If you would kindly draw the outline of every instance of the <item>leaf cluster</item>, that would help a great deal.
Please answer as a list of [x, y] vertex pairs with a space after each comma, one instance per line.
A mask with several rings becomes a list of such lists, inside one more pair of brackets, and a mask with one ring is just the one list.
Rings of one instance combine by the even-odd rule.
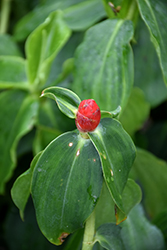
[[[7, 244], [9, 249], [14, 249], [27, 244], [28, 249], [37, 249], [36, 241], [39, 245], [39, 249], [51, 249], [56, 247], [45, 241], [40, 234], [30, 243], [28, 230], [35, 222], [30, 222], [34, 214], [29, 196], [32, 194], [37, 220], [41, 231], [50, 242], [57, 245], [63, 243], [60, 249], [81, 249], [81, 245], [86, 239], [82, 227], [90, 221], [94, 221], [94, 229], [90, 249], [165, 249], [167, 243], [166, 226], [167, 202], [166, 189], [167, 178], [166, 149], [167, 127], [166, 123], [167, 77], [167, 56], [166, 41], [167, 5], [165, 0], [121, 0], [117, 1], [99, 0], [58, 0], [24, 1], [14, 0], [10, 7], [2, 2], [1, 9], [0, 46], [0, 193], [0, 205], [3, 212], [6, 205], [9, 208], [2, 222], [0, 241], [3, 247]], [[102, 111], [102, 120], [97, 129], [88, 135], [87, 140], [76, 130], [74, 121], [80, 100], [94, 98]], [[12, 197], [23, 220], [25, 211], [25, 226], [19, 223], [18, 232], [13, 225], [19, 220], [12, 204], [8, 189], [12, 187]], [[28, 166], [33, 156], [35, 156], [28, 170]], [[16, 236], [23, 231], [21, 239]], [[30, 224], [26, 224], [26, 214]], [[64, 243], [64, 239], [72, 233]]]

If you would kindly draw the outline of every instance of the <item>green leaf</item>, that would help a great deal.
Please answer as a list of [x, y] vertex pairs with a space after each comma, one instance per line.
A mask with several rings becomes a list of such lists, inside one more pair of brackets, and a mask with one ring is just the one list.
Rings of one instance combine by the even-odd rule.
[[121, 224], [122, 228], [121, 233], [122, 239], [126, 250], [164, 250], [164, 241], [163, 236], [160, 230], [155, 226], [150, 223], [145, 216], [141, 205], [138, 205], [132, 209], [126, 221], [125, 221]]
[[130, 137], [124, 130], [119, 122], [113, 119], [109, 118], [105, 118], [101, 120], [99, 125], [94, 132], [89, 133], [89, 137], [95, 146], [99, 154], [101, 159], [103, 172], [105, 180], [115, 204], [124, 212], [122, 201], [122, 193], [128, 178], [128, 175], [132, 165], [135, 158], [135, 147]]
[[30, 12], [26, 15], [17, 23], [15, 28], [14, 31], [14, 36], [16, 40], [22, 40], [26, 38], [34, 29], [44, 21], [51, 12], [58, 10], [62, 10], [63, 12], [64, 17], [68, 26], [74, 30], [84, 30], [88, 28], [96, 22], [105, 17], [106, 16], [102, 5], [100, 0], [91, 0], [87, 1], [83, 0], [75, 0], [71, 1], [67, 0], [60, 1], [62, 0], [49, 2], [47, 0], [46, 3], [41, 6], [37, 6], [32, 12]]
[[47, 239], [51, 242], [57, 245], [61, 245], [66, 236], [82, 226], [85, 221], [92, 212], [100, 195], [103, 179], [102, 175], [101, 164], [98, 153], [92, 143], [89, 139], [84, 139], [80, 136], [78, 130], [66, 133], [60, 136], [50, 143], [46, 149], [44, 150], [35, 167], [32, 182], [32, 194], [38, 223], [41, 230]]
[[44, 23], [39, 26], [29, 37], [26, 43], [26, 54], [28, 59], [27, 64], [28, 75], [30, 83], [39, 84], [44, 84], [46, 80], [50, 70], [51, 64], [57, 54], [61, 49], [68, 39], [71, 33], [69, 29], [64, 22], [62, 18], [62, 12], [57, 11], [50, 14], [50, 16], [46, 19]]
[[21, 52], [20, 52], [18, 47], [16, 43], [14, 41], [13, 37], [7, 34], [0, 34], [0, 55], [11, 56], [19, 56], [19, 57], [21, 56]]
[[86, 1], [82, 1], [81, 3], [71, 6], [68, 8], [64, 10], [64, 17], [67, 24], [71, 29], [75, 31], [79, 31], [84, 30], [88, 28], [97, 22], [101, 19], [107, 16], [106, 15], [101, 0], [88, 0]]
[[157, 55], [155, 49], [153, 45], [150, 41], [150, 38], [148, 30], [143, 21], [139, 21], [141, 22], [138, 22], [136, 34], [137, 43], [133, 45], [134, 53], [135, 78], [134, 85], [142, 89], [146, 99], [150, 104], [152, 108], [153, 107], [157, 106], [163, 102], [167, 97], [167, 89], [164, 83]]
[[131, 174], [136, 181], [140, 184], [143, 190], [144, 196], [143, 202], [148, 213], [151, 217], [155, 216], [159, 213], [167, 208], [167, 192], [166, 194], [167, 186], [167, 177], [166, 173], [167, 169], [167, 163], [164, 161], [159, 159], [150, 153], [144, 150], [138, 149], [137, 152], [136, 160], [135, 161], [132, 169]]
[[121, 237], [121, 227], [120, 227], [117, 225], [111, 223], [107, 223], [102, 225], [97, 229], [95, 236], [95, 241], [98, 241], [103, 248], [110, 250], [123, 250], [124, 248], [124, 246]]
[[[120, 223], [123, 219], [124, 221], [125, 217], [123, 218], [120, 210], [116, 210], [114, 202], [105, 183], [103, 183], [103, 186], [101, 194], [97, 205], [95, 209], [96, 219], [96, 228], [105, 223], [109, 223], [118, 221]], [[122, 201], [124, 209], [125, 209], [125, 213], [128, 218], [128, 215], [131, 210], [136, 204], [140, 203], [142, 195], [140, 187], [131, 179], [128, 179], [128, 180], [122, 194]]]
[[16, 24], [14, 28], [14, 36], [15, 40], [20, 41], [21, 41], [27, 38], [28, 35], [42, 23], [43, 23], [45, 19], [49, 16], [50, 13], [58, 9], [59, 9], [61, 1], [56, 1], [56, 3], [47, 5], [49, 4], [47, 0], [46, 5], [42, 6], [38, 6], [22, 18]]
[[16, 91], [10, 90], [12, 91], [5, 91], [0, 94], [0, 106], [4, 108], [0, 111], [0, 135], [1, 133], [0, 142], [0, 152], [1, 150], [0, 159], [0, 193], [4, 193], [5, 184], [10, 178], [12, 176], [13, 170], [16, 165], [16, 150], [18, 142], [22, 136], [31, 130], [35, 122], [36, 112], [37, 114], [38, 105], [37, 101], [31, 96], [27, 96], [25, 92], [20, 91]]
[[0, 56], [0, 88], [12, 88], [10, 87], [17, 88], [26, 89], [28, 88], [28, 84], [26, 75], [25, 60], [21, 58], [17, 57], [7, 56]]
[[123, 108], [126, 104], [130, 94], [133, 83], [133, 54], [129, 42], [133, 35], [133, 26], [131, 21], [115, 20], [106, 20], [89, 29], [86, 33], [83, 43], [77, 48], [74, 63], [75, 67], [74, 82], [71, 88], [83, 99], [91, 98], [96, 100], [100, 108], [108, 111], [113, 110], [120, 106]]
[[81, 101], [79, 97], [73, 92], [65, 88], [57, 87], [51, 87], [44, 90], [43, 91], [41, 95], [41, 97], [46, 96], [44, 97], [48, 97], [56, 101], [57, 104], [59, 108], [62, 112], [63, 113], [70, 118], [73, 118], [73, 120], [76, 116], [76, 112], [77, 114], [78, 107]]
[[41, 154], [41, 152], [37, 155], [36, 155], [31, 163], [30, 169], [29, 169], [17, 178], [13, 185], [12, 189], [11, 190], [11, 194], [13, 201], [17, 207], [18, 207], [20, 211], [20, 215], [23, 221], [24, 219], [24, 210], [27, 202], [30, 195], [30, 188], [32, 176], [33, 171], [36, 164]]
[[166, 27], [167, 19], [167, 5], [161, 1], [151, 0], [137, 0], [141, 16], [147, 26], [150, 33], [151, 39], [154, 45], [159, 58], [160, 64], [164, 79], [164, 80], [167, 85], [167, 55], [166, 44], [167, 36], [166, 29], [163, 27]]
[[128, 133], [129, 135], [133, 136], [136, 131], [141, 128], [144, 123], [148, 117], [149, 115], [150, 110], [150, 106], [148, 102], [146, 102], [143, 91], [138, 88], [134, 88], [131, 94], [126, 107], [122, 113], [120, 115], [119, 119], [124, 128]]
[[101, 119], [106, 118], [114, 118], [118, 117], [121, 111], [121, 106], [118, 106], [116, 110], [115, 108], [115, 110], [110, 112], [108, 111], [101, 111]]

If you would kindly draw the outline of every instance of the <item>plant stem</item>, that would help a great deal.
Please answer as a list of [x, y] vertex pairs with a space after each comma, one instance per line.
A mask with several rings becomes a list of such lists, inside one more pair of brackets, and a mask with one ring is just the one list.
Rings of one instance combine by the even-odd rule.
[[12, 0], [2, 0], [1, 8], [1, 12], [0, 25], [0, 34], [3, 34], [7, 32], [8, 24], [10, 9], [10, 1]]
[[126, 19], [133, 20], [135, 14], [137, 10], [137, 5], [136, 1], [132, 1], [129, 7], [129, 9], [126, 16]]
[[95, 226], [95, 213], [93, 210], [93, 212], [89, 217], [86, 222], [83, 241], [82, 247], [82, 250], [92, 250], [94, 242]]
[[109, 3], [104, 0], [103, 1], [103, 5], [107, 15], [108, 15], [109, 18], [112, 18], [113, 17], [113, 13], [109, 5], [107, 4]]

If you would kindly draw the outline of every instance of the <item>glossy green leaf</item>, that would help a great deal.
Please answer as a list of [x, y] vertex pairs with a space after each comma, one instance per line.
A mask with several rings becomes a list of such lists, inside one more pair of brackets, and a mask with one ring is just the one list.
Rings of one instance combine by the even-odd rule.
[[151, 217], [155, 216], [156, 215], [167, 208], [167, 173], [166, 175], [167, 167], [167, 163], [164, 161], [159, 159], [150, 153], [144, 150], [139, 149], [138, 151], [137, 149], [137, 156], [133, 166], [131, 174], [135, 180], [139, 182], [143, 190], [144, 196], [144, 197], [143, 201], [147, 211]]
[[133, 26], [131, 21], [115, 20], [106, 20], [89, 29], [86, 33], [83, 43], [77, 48], [74, 61], [75, 69], [74, 75], [75, 80], [71, 88], [83, 99], [91, 98], [96, 100], [100, 108], [108, 111], [116, 109], [120, 105], [123, 109], [126, 104], [133, 84], [133, 57], [131, 48], [129, 42], [133, 35]]
[[44, 97], [48, 97], [56, 101], [57, 104], [59, 108], [64, 114], [70, 118], [75, 118], [77, 113], [78, 107], [81, 101], [79, 97], [73, 92], [65, 88], [57, 87], [51, 87], [44, 90], [43, 91], [41, 95], [41, 97], [46, 96]]
[[[114, 202], [107, 187], [105, 183], [104, 182], [101, 194], [97, 205], [95, 209], [96, 219], [96, 228], [105, 223], [116, 223], [118, 220], [118, 224], [119, 223], [126, 218], [125, 217], [123, 218], [120, 210], [116, 210]], [[125, 214], [126, 214], [128, 218], [128, 215], [131, 210], [136, 204], [140, 203], [142, 196], [140, 187], [131, 179], [128, 179], [128, 180], [125, 187], [123, 191], [122, 198], [123, 206], [125, 210]]]
[[110, 250], [124, 250], [124, 246], [121, 237], [121, 227], [120, 227], [117, 225], [111, 223], [107, 223], [102, 225], [97, 229], [95, 236], [95, 241], [98, 241], [103, 248]]
[[128, 218], [121, 224], [122, 228], [121, 233], [122, 239], [126, 250], [164, 250], [164, 241], [163, 236], [160, 230], [155, 226], [150, 223], [145, 216], [141, 205], [137, 205], [139, 206], [134, 207], [131, 211]]
[[14, 32], [15, 39], [20, 40], [22, 40], [26, 38], [34, 29], [44, 21], [51, 12], [58, 10], [58, 9], [63, 11], [64, 13], [64, 17], [68, 26], [74, 30], [84, 30], [88, 28], [96, 22], [100, 20], [101, 18], [105, 17], [105, 14], [104, 9], [100, 0], [91, 0], [87, 1], [83, 0], [75, 0], [71, 1], [67, 0], [56, 0], [58, 1], [53, 1], [48, 3], [48, 1], [44, 4], [40, 6], [38, 6], [31, 12], [30, 12], [20, 20], [19, 21], [16, 25]]
[[62, 12], [57, 11], [50, 14], [50, 16], [46, 19], [44, 23], [39, 26], [29, 37], [26, 43], [26, 54], [28, 59], [27, 64], [28, 75], [30, 83], [39, 84], [44, 84], [46, 80], [50, 70], [51, 64], [57, 54], [66, 42], [68, 39], [71, 33], [69, 29], [62, 18]]
[[21, 52], [20, 52], [18, 47], [16, 43], [14, 41], [13, 37], [7, 34], [0, 34], [0, 53], [1, 57], [3, 55], [8, 56], [6, 55], [11, 56], [19, 56], [19, 57], [21, 56]]
[[150, 37], [147, 28], [141, 20], [138, 24], [136, 33], [136, 37], [137, 43], [133, 45], [134, 53], [135, 80], [134, 82], [135, 86], [136, 86], [142, 89], [146, 99], [150, 104], [152, 108], [162, 103], [163, 101], [167, 99], [167, 89], [164, 83], [157, 55], [155, 49], [153, 45], [150, 41]]
[[17, 207], [18, 207], [20, 211], [20, 215], [23, 221], [24, 219], [24, 210], [27, 202], [30, 195], [30, 189], [32, 176], [34, 168], [41, 154], [41, 152], [37, 155], [36, 156], [31, 163], [30, 169], [29, 169], [17, 178], [11, 190], [11, 194], [13, 201]]
[[125, 130], [132, 136], [133, 136], [136, 131], [141, 128], [144, 123], [148, 117], [149, 115], [150, 110], [150, 106], [148, 102], [146, 102], [144, 94], [139, 88], [134, 88], [131, 94], [126, 107], [122, 113], [120, 115], [119, 119]]
[[21, 58], [17, 57], [7, 56], [0, 56], [0, 88], [11, 88], [9, 87], [17, 88], [26, 89], [28, 88], [28, 84], [26, 75], [25, 60]]
[[114, 118], [118, 117], [121, 111], [121, 106], [117, 106], [119, 107], [113, 111], [109, 112], [110, 111], [101, 111], [101, 119], [106, 118]]
[[57, 245], [62, 244], [64, 238], [69, 234], [81, 227], [93, 210], [100, 195], [103, 179], [102, 175], [101, 164], [98, 153], [92, 143], [89, 139], [84, 139], [80, 136], [78, 130], [66, 133], [60, 136], [50, 143], [46, 149], [44, 150], [35, 167], [32, 182], [32, 195], [35, 207], [38, 224], [45, 237], [51, 242]]
[[167, 5], [161, 1], [151, 0], [137, 0], [141, 16], [148, 28], [150, 33], [151, 39], [154, 45], [159, 58], [160, 64], [162, 71], [165, 83], [167, 84], [167, 54], [166, 45], [167, 35], [166, 31], [167, 15]]
[[95, 146], [99, 154], [101, 159], [103, 172], [105, 180], [113, 199], [116, 205], [124, 212], [122, 201], [122, 193], [128, 178], [128, 175], [132, 165], [135, 158], [135, 147], [130, 137], [124, 130], [119, 122], [113, 119], [105, 118], [101, 120], [99, 125], [94, 132], [89, 133], [89, 137]]
[[72, 6], [64, 10], [64, 17], [67, 24], [71, 29], [75, 31], [79, 31], [84, 30], [88, 28], [92, 25], [99, 21], [101, 19], [107, 16], [106, 15], [106, 14], [103, 7], [102, 2], [101, 0], [86, 0], [88, 1], [83, 1], [80, 3]]
[[10, 178], [16, 165], [16, 150], [18, 142], [22, 136], [31, 130], [35, 122], [36, 112], [37, 114], [38, 105], [37, 101], [31, 96], [27, 96], [25, 92], [20, 91], [16, 91], [10, 90], [12, 91], [5, 91], [0, 94], [0, 107], [2, 107], [0, 114], [0, 135], [1, 133], [0, 142], [0, 152], [1, 150], [0, 159], [0, 193], [4, 193], [5, 184]]

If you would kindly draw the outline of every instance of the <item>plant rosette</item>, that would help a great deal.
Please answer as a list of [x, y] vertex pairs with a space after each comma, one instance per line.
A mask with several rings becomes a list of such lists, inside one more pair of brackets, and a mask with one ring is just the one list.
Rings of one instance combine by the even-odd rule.
[[12, 189], [12, 197], [15, 203], [20, 210], [21, 215], [23, 218], [24, 209], [29, 196], [31, 194], [35, 208], [38, 224], [40, 229], [47, 239], [54, 244], [60, 245], [69, 234], [82, 227], [94, 210], [101, 193], [103, 182], [104, 180], [115, 204], [116, 223], [118, 224], [126, 218], [125, 208], [122, 199], [122, 194], [128, 179], [128, 175], [135, 158], [135, 147], [130, 137], [123, 128], [118, 120], [113, 118], [120, 113], [120, 107], [112, 112], [106, 111], [100, 111], [99, 107], [94, 100], [90, 99], [81, 101], [79, 97], [73, 92], [67, 89], [59, 87], [51, 87], [44, 90], [41, 96], [48, 97], [55, 100], [60, 110], [67, 116], [75, 120], [77, 129], [63, 134], [54, 139], [47, 147], [34, 158], [29, 170], [22, 174], [15, 182]]

